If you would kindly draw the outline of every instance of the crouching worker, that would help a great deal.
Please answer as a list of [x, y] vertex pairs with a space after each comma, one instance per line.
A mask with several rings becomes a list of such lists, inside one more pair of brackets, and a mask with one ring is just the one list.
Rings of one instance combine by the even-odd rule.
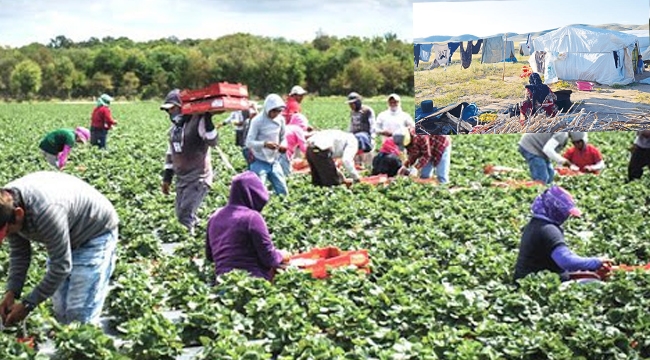
[[[372, 150], [369, 136], [364, 133], [353, 134], [348, 132], [333, 129], [331, 130], [325, 130], [314, 133], [307, 141], [307, 150], [306, 157], [309, 164], [312, 180], [312, 184], [319, 186], [332, 186], [344, 184], [349, 186], [354, 182], [358, 182], [360, 177], [355, 167], [355, 163], [354, 159], [356, 155], [367, 153]], [[344, 167], [352, 178], [347, 180], [344, 175], [339, 171], [335, 163], [335, 159], [341, 159]]]
[[207, 225], [206, 256], [209, 261], [214, 262], [216, 275], [218, 276], [236, 269], [247, 271], [253, 276], [271, 280], [274, 272], [281, 264], [289, 261], [290, 253], [275, 248], [261, 212], [269, 199], [269, 194], [264, 184], [254, 172], [246, 171], [232, 178], [229, 200], [227, 204], [213, 213], [210, 217]]
[[568, 273], [578, 271], [595, 271], [611, 261], [604, 258], [584, 258], [573, 253], [566, 244], [562, 225], [570, 216], [577, 217], [581, 216], [581, 211], [577, 208], [571, 195], [565, 190], [558, 186], [552, 186], [546, 190], [535, 199], [532, 208], [532, 217], [524, 229], [519, 248], [519, 252], [515, 267], [514, 279], [518, 280], [532, 273], [548, 270], [560, 274], [563, 280], [568, 280]]
[[[38, 305], [51, 297], [56, 318], [60, 323], [67, 324], [73, 321], [98, 324], [103, 304], [109, 289], [108, 285], [115, 263], [115, 252], [118, 239], [118, 216], [116, 210], [107, 198], [89, 184], [71, 175], [55, 172], [36, 172], [13, 181], [0, 190], [0, 242], [7, 236], [10, 251], [9, 272], [4, 298], [0, 304], [0, 315], [7, 326], [20, 322]], [[26, 296], [22, 296], [32, 252], [42, 247], [32, 247], [34, 243], [42, 244], [48, 255], [47, 270], [43, 279]]]
[[373, 166], [371, 175], [385, 174], [389, 177], [395, 177], [402, 166], [402, 161], [400, 157], [401, 153], [400, 148], [391, 137], [385, 139], [378, 154], [373, 160]]
[[573, 146], [565, 152], [564, 157], [574, 166], [571, 166], [572, 170], [588, 173], [598, 174], [605, 166], [601, 152], [594, 146], [587, 143], [587, 132], [577, 132], [575, 133], [571, 133], [570, 137], [573, 144]]
[[87, 143], [90, 138], [90, 131], [83, 127], [78, 127], [74, 130], [68, 129], [57, 129], [47, 134], [38, 145], [49, 164], [56, 167], [60, 170], [64, 168], [71, 150], [75, 145], [77, 143]]

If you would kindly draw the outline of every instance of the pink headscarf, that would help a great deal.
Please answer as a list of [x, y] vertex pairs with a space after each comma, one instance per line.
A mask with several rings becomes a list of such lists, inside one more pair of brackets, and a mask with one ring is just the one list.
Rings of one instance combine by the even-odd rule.
[[85, 143], [89, 141], [90, 139], [90, 132], [87, 128], [83, 127], [78, 127], [75, 129], [75, 133], [82, 142], [83, 143]]
[[400, 150], [398, 146], [394, 141], [392, 137], [387, 137], [384, 141], [380, 150], [380, 152], [389, 154], [393, 154], [397, 156], [401, 155], [400, 154]]

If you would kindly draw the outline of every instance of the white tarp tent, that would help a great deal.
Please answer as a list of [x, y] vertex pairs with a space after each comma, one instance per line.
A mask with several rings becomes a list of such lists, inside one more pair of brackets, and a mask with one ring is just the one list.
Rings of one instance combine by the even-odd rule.
[[[592, 81], [611, 86], [615, 84], [625, 85], [634, 82], [634, 70], [632, 64], [632, 52], [637, 40], [636, 35], [626, 34], [621, 32], [580, 26], [566, 26], [536, 38], [533, 42], [535, 51], [543, 51], [547, 53], [545, 60], [545, 68], [554, 65], [558, 78], [562, 80], [575, 80]], [[536, 69], [534, 53], [529, 59], [532, 68]], [[553, 64], [549, 64], [549, 58], [556, 58]]]

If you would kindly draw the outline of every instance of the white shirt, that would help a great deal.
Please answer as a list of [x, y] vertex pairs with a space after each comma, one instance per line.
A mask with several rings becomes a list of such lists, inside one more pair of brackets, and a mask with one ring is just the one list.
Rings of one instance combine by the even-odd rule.
[[355, 168], [354, 158], [358, 150], [358, 140], [353, 134], [345, 131], [332, 129], [333, 130], [324, 130], [314, 133], [307, 141], [308, 146], [312, 146], [322, 150], [332, 150], [332, 159], [341, 158], [345, 169], [346, 169], [353, 179], [357, 180], [359, 179], [359, 175]]
[[401, 108], [394, 112], [389, 109], [382, 112], [378, 115], [376, 125], [376, 132], [389, 131], [393, 134], [404, 134], [406, 130], [409, 126], [414, 128], [415, 124], [413, 118], [409, 114], [405, 112]]

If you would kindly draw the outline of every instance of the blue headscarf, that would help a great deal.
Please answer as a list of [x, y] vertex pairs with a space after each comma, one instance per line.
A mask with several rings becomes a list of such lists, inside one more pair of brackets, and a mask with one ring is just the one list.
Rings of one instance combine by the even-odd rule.
[[532, 94], [532, 96], [534, 103], [543, 103], [550, 91], [550, 89], [547, 85], [543, 84], [540, 75], [537, 73], [532, 73], [529, 78], [530, 85], [526, 85], [526, 88], [530, 90]]

